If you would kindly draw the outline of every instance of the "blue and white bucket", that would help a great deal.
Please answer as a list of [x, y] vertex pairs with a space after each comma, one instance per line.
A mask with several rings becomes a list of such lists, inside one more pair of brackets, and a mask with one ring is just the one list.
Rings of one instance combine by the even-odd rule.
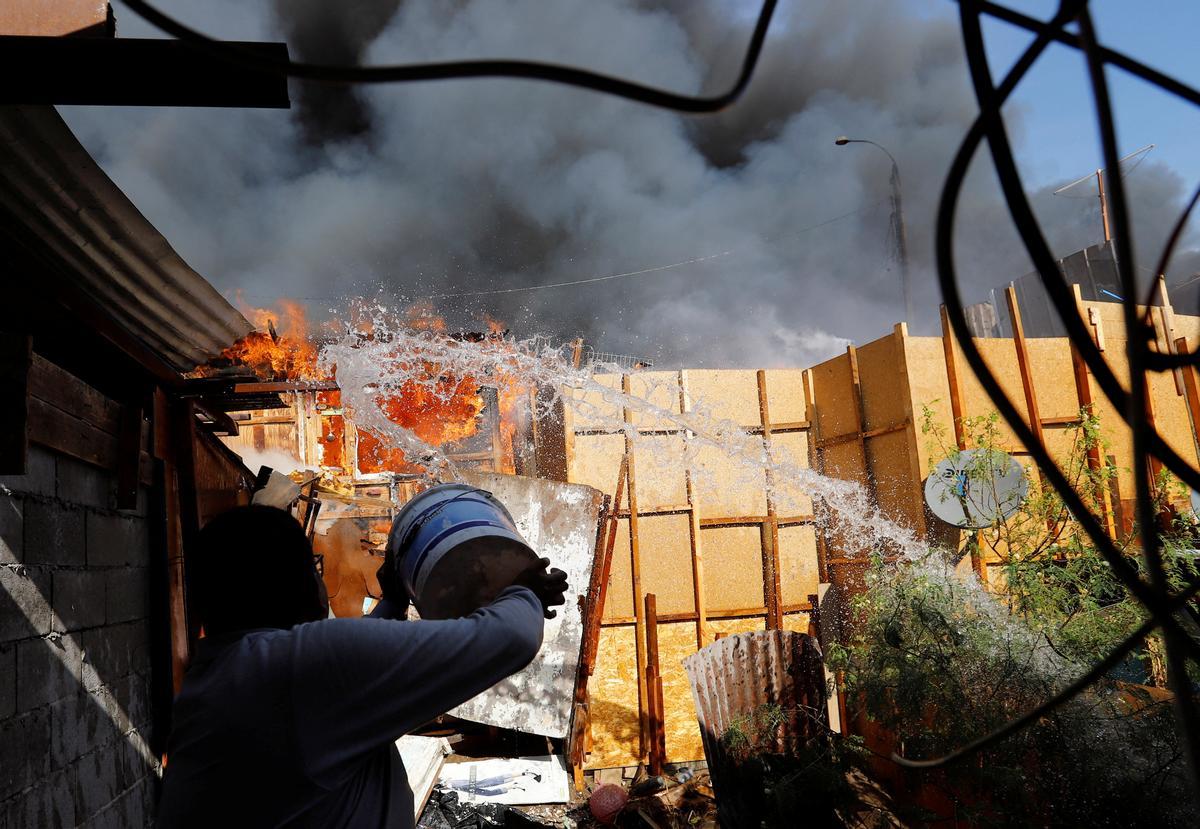
[[419, 493], [403, 507], [394, 520], [389, 536], [388, 547], [401, 579], [422, 618], [435, 619], [463, 616], [488, 603], [520, 574], [538, 562], [538, 556], [521, 535], [507, 509], [492, 493], [463, 483], [451, 483], [436, 486]]

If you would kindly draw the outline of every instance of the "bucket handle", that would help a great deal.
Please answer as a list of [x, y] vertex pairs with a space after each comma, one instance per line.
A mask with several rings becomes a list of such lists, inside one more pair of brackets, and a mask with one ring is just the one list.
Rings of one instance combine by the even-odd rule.
[[449, 504], [466, 496], [480, 493], [495, 501], [494, 495], [489, 491], [476, 488], [471, 490], [465, 491], [445, 500], [430, 510], [421, 515], [410, 527], [398, 544], [397, 553], [406, 548], [413, 537], [424, 525]]

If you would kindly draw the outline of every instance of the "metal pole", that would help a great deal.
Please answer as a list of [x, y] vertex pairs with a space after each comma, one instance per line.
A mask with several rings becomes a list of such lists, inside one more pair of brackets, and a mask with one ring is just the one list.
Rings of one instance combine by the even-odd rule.
[[1105, 242], [1111, 242], [1111, 235], [1104, 183], [1103, 169], [1097, 169], [1096, 174], [1097, 184], [1104, 238]]
[[901, 287], [905, 313], [905, 322], [911, 323], [913, 319], [913, 308], [911, 290], [905, 226], [902, 209], [902, 192], [898, 165], [892, 158], [891, 176], [892, 198], [892, 224], [900, 275]]
[[904, 321], [910, 323], [913, 318], [913, 311], [905, 226], [903, 216], [900, 174], [896, 160], [886, 148], [876, 142], [866, 139], [853, 139], [840, 135], [834, 142], [840, 146], [851, 143], [863, 143], [872, 145], [884, 152], [891, 162], [890, 184], [891, 188], [891, 210], [890, 225], [894, 240], [894, 255], [898, 264], [900, 278], [902, 299], [904, 304]]

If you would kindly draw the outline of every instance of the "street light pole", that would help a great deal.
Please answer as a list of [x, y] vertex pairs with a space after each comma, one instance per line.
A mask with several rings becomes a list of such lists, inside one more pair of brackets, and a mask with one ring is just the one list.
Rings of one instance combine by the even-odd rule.
[[891, 163], [890, 183], [891, 189], [891, 206], [890, 227], [894, 242], [894, 255], [898, 263], [905, 316], [905, 321], [910, 323], [913, 318], [913, 311], [910, 282], [906, 235], [902, 209], [902, 193], [899, 169], [896, 160], [888, 150], [874, 141], [863, 139], [852, 139], [845, 136], [840, 136], [834, 140], [836, 145], [843, 146], [852, 143], [871, 144], [886, 154]]

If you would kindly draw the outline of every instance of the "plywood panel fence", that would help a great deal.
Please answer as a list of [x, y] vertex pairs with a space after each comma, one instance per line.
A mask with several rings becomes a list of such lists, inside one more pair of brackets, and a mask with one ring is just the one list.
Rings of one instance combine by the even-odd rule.
[[[814, 467], [822, 473], [865, 485], [885, 513], [930, 543], [956, 547], [963, 539], [957, 530], [938, 521], [924, 509], [923, 482], [933, 465], [950, 451], [969, 447], [965, 421], [997, 410], [967, 363], [943, 313], [941, 337], [911, 337], [902, 323], [890, 334], [811, 368], [808, 372]], [[1029, 426], [1057, 458], [1065, 458], [1071, 449], [1083, 410], [1096, 413], [1106, 446], [1089, 451], [1086, 463], [1093, 469], [1110, 468], [1112, 484], [1098, 495], [1101, 519], [1114, 537], [1131, 531], [1133, 483], [1131, 434], [1098, 386], [1077, 350], [1067, 338], [1026, 338], [1012, 291], [1007, 292], [1014, 337], [973, 340]], [[1191, 407], [1185, 391], [1192, 377], [1182, 372], [1154, 374], [1150, 379], [1152, 421], [1167, 442], [1191, 464], [1197, 460], [1196, 418], [1200, 413], [1200, 396]], [[1077, 298], [1077, 309], [1119, 380], [1128, 384], [1122, 305], [1114, 303], [1087, 303]], [[823, 540], [822, 578], [851, 593], [860, 588], [869, 558], [846, 540], [833, 535]], [[1200, 318], [1176, 315], [1165, 301], [1149, 313], [1159, 351], [1193, 350], [1200, 344]], [[1001, 420], [998, 434], [1003, 449], [1030, 465], [1029, 451]], [[985, 581], [1000, 560], [991, 553], [968, 562]], [[944, 442], [922, 431], [925, 420], [945, 432]], [[1033, 468], [1031, 476], [1036, 486], [1041, 475]]]
[[[637, 764], [648, 756], [650, 708], [646, 683], [645, 596], [656, 595], [657, 639], [664, 705], [659, 713], [666, 732], [666, 757], [674, 762], [703, 758], [703, 749], [682, 659], [721, 635], [766, 628], [808, 630], [809, 596], [817, 592], [819, 563], [812, 502], [786, 471], [809, 466], [809, 423], [804, 373], [798, 370], [724, 371], [683, 371], [597, 377], [653, 408], [618, 405], [593, 394], [591, 415], [567, 403], [560, 413], [567, 480], [597, 487], [613, 497], [612, 564], [590, 694], [592, 741], [589, 768]], [[718, 421], [756, 439], [757, 457], [731, 457], [697, 435], [688, 417], [701, 409], [704, 428]]]

